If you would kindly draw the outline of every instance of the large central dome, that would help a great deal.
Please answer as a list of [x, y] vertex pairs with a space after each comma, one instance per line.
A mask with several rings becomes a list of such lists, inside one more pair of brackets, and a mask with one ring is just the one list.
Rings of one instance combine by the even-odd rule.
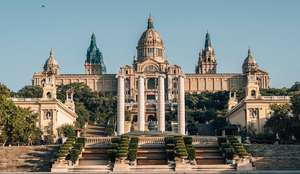
[[164, 56], [164, 49], [163, 42], [158, 31], [154, 30], [154, 26], [152, 17], [150, 16], [148, 19], [148, 23], [147, 30], [144, 31], [138, 42], [137, 51], [137, 55], [138, 61], [144, 60], [145, 59], [150, 58], [154, 59], [159, 62], [163, 62], [165, 61]]

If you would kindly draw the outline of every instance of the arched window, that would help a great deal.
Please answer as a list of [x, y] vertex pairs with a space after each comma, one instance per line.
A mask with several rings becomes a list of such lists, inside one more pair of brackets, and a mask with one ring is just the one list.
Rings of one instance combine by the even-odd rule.
[[52, 97], [51, 92], [47, 92], [46, 96], [47, 94], [47, 98], [51, 98]]
[[251, 96], [254, 97], [256, 96], [256, 91], [255, 90], [251, 90]]

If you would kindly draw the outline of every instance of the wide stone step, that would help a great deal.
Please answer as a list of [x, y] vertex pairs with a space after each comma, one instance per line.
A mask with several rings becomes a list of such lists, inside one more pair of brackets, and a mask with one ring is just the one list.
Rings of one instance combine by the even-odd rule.
[[107, 172], [111, 170], [109, 165], [87, 165], [85, 166], [78, 166], [72, 169], [71, 172], [102, 172], [106, 171]]
[[196, 152], [196, 156], [221, 156], [221, 153], [219, 152]]
[[138, 156], [135, 158], [140, 159], [152, 159], [157, 160], [164, 159], [165, 160], [166, 159], [166, 155], [162, 154], [164, 155], [160, 155], [146, 154], [148, 155]]
[[165, 153], [165, 149], [139, 149], [138, 148], [137, 153]]
[[145, 172], [144, 171], [152, 172], [156, 172], [160, 171], [158, 172], [167, 171], [173, 171], [173, 169], [168, 166], [170, 165], [165, 164], [167, 165], [154, 165], [148, 164], [150, 165], [137, 165], [134, 167], [130, 169], [132, 170], [141, 171]]
[[221, 164], [225, 164], [225, 160], [221, 158], [196, 158], [197, 165], [212, 165]]
[[100, 159], [96, 160], [93, 160], [79, 159], [79, 166], [94, 165], [107, 165], [108, 164], [108, 160], [98, 160]]
[[166, 153], [165, 152], [157, 153], [147, 153], [149, 152], [144, 153], [138, 152], [137, 155], [139, 157], [146, 157], [144, 156], [151, 157], [166, 157]]
[[107, 155], [103, 156], [105, 155], [101, 156], [83, 156], [79, 159], [84, 160], [106, 160], [108, 158]]
[[199, 153], [204, 152], [220, 152], [220, 150], [218, 149], [195, 149], [196, 154], [198, 151]]
[[219, 147], [217, 146], [210, 146], [206, 147], [195, 147], [196, 152], [198, 150], [219, 150]]
[[191, 169], [198, 171], [212, 171], [216, 172], [229, 171], [233, 171], [236, 169], [233, 166], [225, 164], [218, 164], [216, 165], [199, 165], [193, 166], [193, 168]]
[[102, 158], [103, 157], [107, 158], [108, 156], [108, 154], [104, 153], [99, 153], [101, 154], [97, 153], [83, 153], [82, 156], [82, 158], [88, 158], [101, 157]]
[[168, 161], [166, 160], [162, 160], [148, 159], [137, 159], [137, 165], [168, 165]]

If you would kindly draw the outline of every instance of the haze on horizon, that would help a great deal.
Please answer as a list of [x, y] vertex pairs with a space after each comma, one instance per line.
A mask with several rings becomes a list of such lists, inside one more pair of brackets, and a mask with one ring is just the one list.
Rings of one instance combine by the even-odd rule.
[[61, 73], [84, 73], [84, 63], [86, 51], [89, 44], [91, 33], [95, 31], [98, 46], [103, 54], [108, 73], [116, 73], [123, 64], [131, 64], [136, 52], [136, 46], [139, 38], [146, 27], [146, 20], [150, 12], [154, 20], [155, 29], [159, 31], [165, 44], [167, 57], [170, 63], [180, 65], [186, 73], [194, 72], [199, 52], [203, 48], [205, 34], [208, 29], [216, 52], [218, 67], [218, 72], [241, 72], [242, 63], [247, 54], [247, 50], [250, 46], [259, 66], [270, 74], [271, 82], [271, 87], [289, 87], [296, 81], [300, 81], [300, 31], [300, 1], [294, 0], [286, 1], [272, 0], [258, 1], [260, 0], [246, 1], [233, 0], [229, 1], [223, 0], [204, 1], [192, 0], [188, 1], [170, 0], [155, 0], [149, 1], [143, 0], [121, 1], [114, 0], [108, 1], [98, 1], [94, 0], [88, 1], [31, 0], [25, 1], [8, 0], [0, 2], [0, 61], [0, 83], [4, 83], [13, 90], [17, 90], [26, 85], [30, 85], [33, 73], [40, 71], [49, 54], [51, 47], [55, 52], [55, 56], [61, 66]]

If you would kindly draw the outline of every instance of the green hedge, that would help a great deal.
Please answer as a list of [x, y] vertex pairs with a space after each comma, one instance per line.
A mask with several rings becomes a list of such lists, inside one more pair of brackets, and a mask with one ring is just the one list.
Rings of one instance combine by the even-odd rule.
[[177, 136], [173, 137], [175, 138], [175, 153], [177, 157], [182, 157], [180, 158], [188, 156], [187, 150], [185, 145], [184, 142], [183, 136]]
[[78, 158], [81, 153], [81, 152], [85, 145], [85, 139], [83, 138], [77, 138], [74, 145], [73, 146], [72, 150], [70, 152], [70, 160], [74, 163], [76, 162]]
[[173, 161], [175, 157], [175, 138], [172, 136], [168, 136], [164, 138], [165, 142], [165, 148], [168, 160]]
[[117, 157], [121, 158], [126, 157], [127, 157], [128, 153], [129, 141], [129, 136], [125, 135], [122, 135], [119, 142], [119, 145], [117, 153]]
[[130, 138], [129, 149], [128, 154], [128, 158], [130, 161], [134, 161], [136, 160], [136, 156], [138, 145], [138, 141], [139, 141], [138, 137], [132, 137]]

